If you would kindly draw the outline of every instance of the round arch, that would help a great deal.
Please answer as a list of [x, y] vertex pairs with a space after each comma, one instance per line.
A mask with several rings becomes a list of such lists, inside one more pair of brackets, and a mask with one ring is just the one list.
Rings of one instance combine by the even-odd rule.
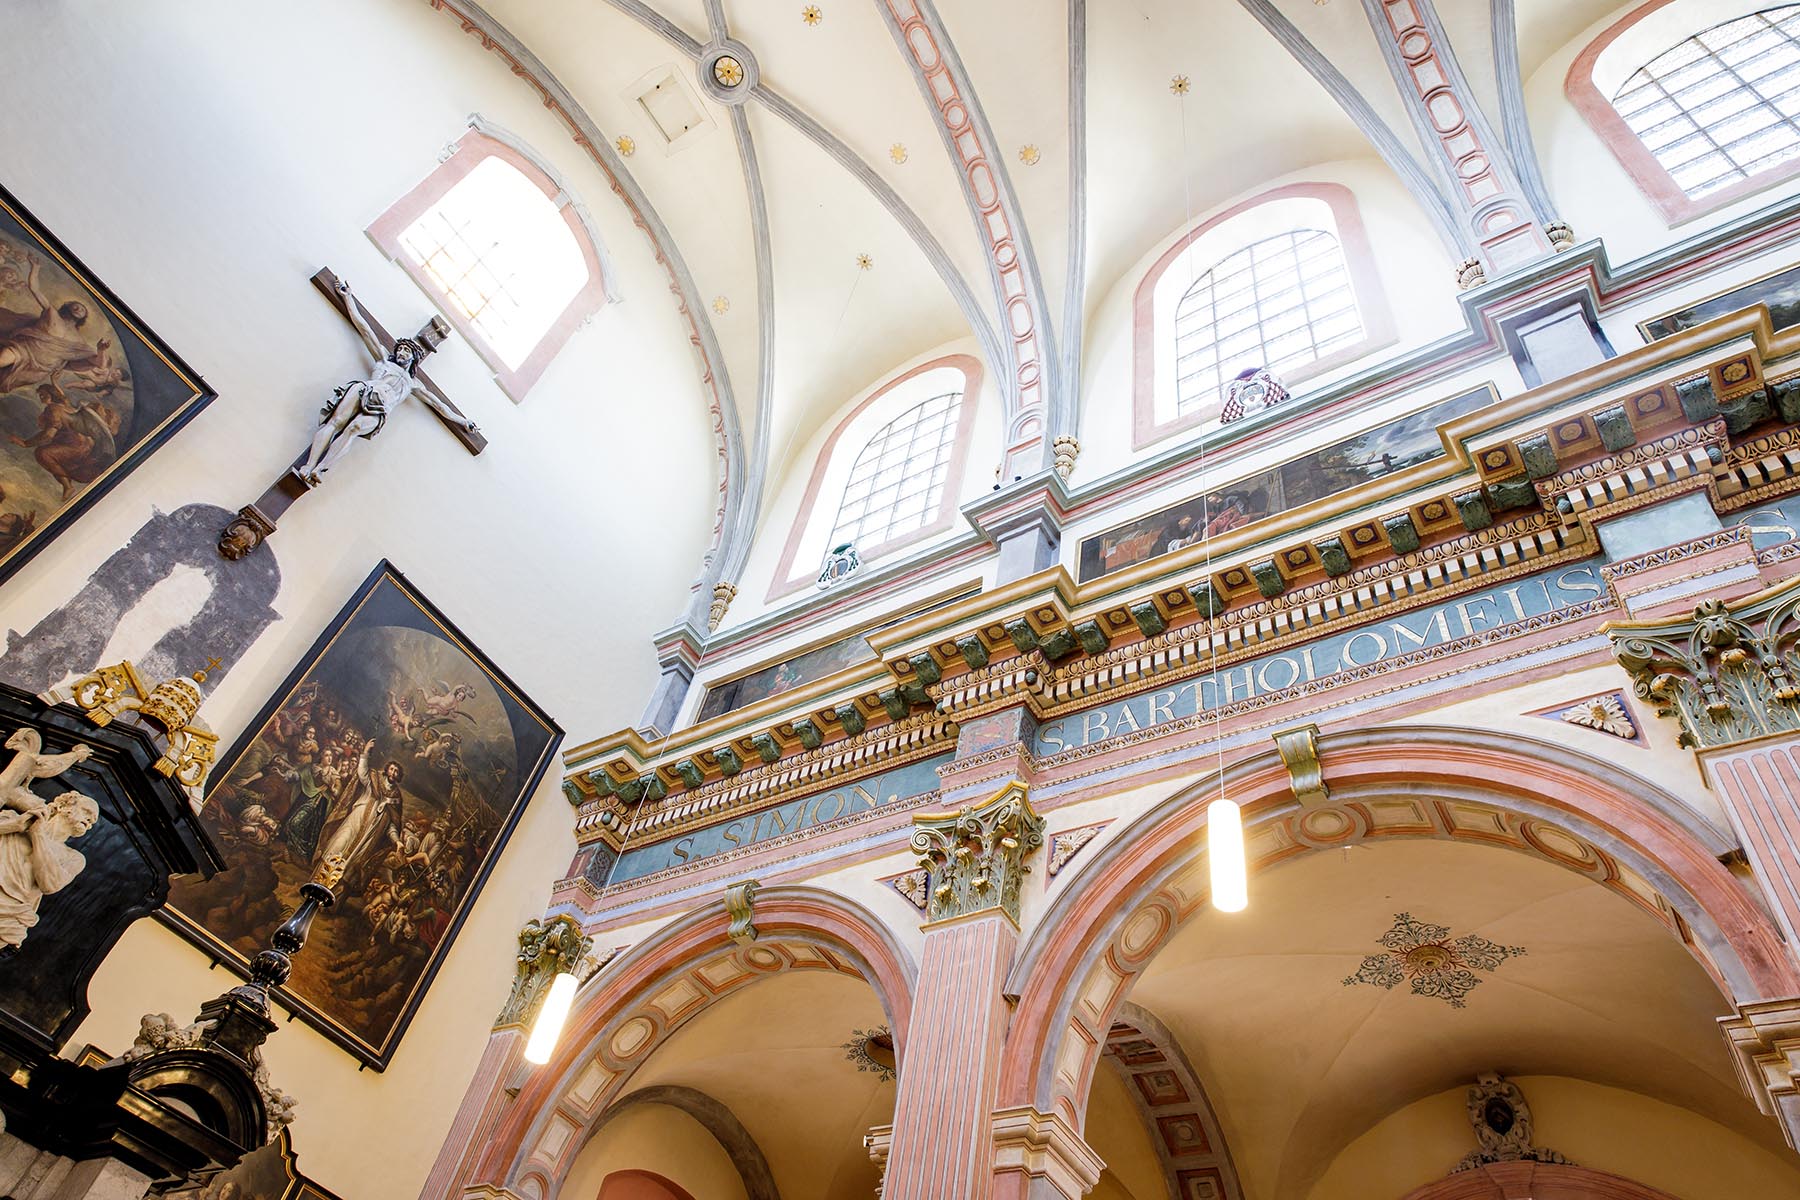
[[[1417, 811], [1440, 816], [1391, 831], [1398, 836], [1468, 838], [1545, 857], [1640, 899], [1645, 891], [1667, 903], [1669, 925], [1688, 934], [1688, 947], [1734, 1003], [1794, 993], [1800, 974], [1765, 915], [1716, 857], [1730, 846], [1719, 833], [1671, 793], [1601, 760], [1522, 735], [1486, 730], [1476, 745], [1465, 730], [1423, 725], [1326, 734], [1319, 741], [1335, 818], [1301, 828], [1288, 774], [1273, 752], [1228, 767], [1223, 786], [1244, 808], [1254, 867], [1265, 868], [1315, 850], [1344, 845], [1369, 832], [1370, 802], [1396, 797], [1418, 800]], [[1207, 779], [1169, 797], [1088, 862], [1038, 922], [1013, 966], [1006, 990], [1018, 999], [1001, 1074], [1000, 1102], [1058, 1112], [1079, 1129], [1092, 1076], [1111, 1024], [1137, 978], [1179, 926], [1205, 906], [1204, 884], [1190, 880], [1203, 857], [1204, 813], [1219, 784]], [[1453, 810], [1460, 805], [1481, 819], [1460, 826]]]
[[1535, 1200], [1676, 1200], [1668, 1194], [1621, 1176], [1567, 1164], [1558, 1164], [1521, 1161], [1492, 1164], [1452, 1175], [1408, 1193], [1402, 1200], [1503, 1200], [1510, 1196], [1529, 1195]]
[[[873, 988], [895, 1034], [895, 1055], [903, 1056], [916, 972], [914, 960], [879, 919], [855, 901], [809, 886], [776, 886], [759, 890], [754, 905], [755, 941], [739, 946], [726, 933], [730, 920], [722, 904], [695, 911], [673, 921], [610, 963], [578, 996], [553, 1061], [534, 1070], [495, 1123], [471, 1180], [506, 1186], [537, 1200], [550, 1196], [596, 1125], [626, 1089], [636, 1072], [671, 1034], [722, 998], [769, 976], [796, 970], [833, 971], [863, 980]], [[517, 1073], [496, 1083], [516, 1082]]]

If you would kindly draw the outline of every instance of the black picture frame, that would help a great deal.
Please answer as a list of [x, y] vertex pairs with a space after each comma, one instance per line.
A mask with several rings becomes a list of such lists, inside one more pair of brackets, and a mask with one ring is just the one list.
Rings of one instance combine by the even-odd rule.
[[[385, 605], [416, 613], [421, 625], [407, 626], [440, 637], [488, 679], [515, 743], [517, 766], [506, 783], [507, 805], [456, 899], [454, 909], [392, 1023], [376, 1037], [353, 1028], [314, 997], [303, 995], [309, 951], [317, 962], [320, 931], [344, 913], [326, 909], [313, 927], [313, 943], [297, 958], [295, 977], [274, 995], [275, 1001], [375, 1071], [387, 1067], [532, 797], [554, 758], [565, 732], [389, 561], [383, 558], [342, 607], [210, 774], [202, 819], [215, 834], [226, 811], [219, 792], [235, 785], [235, 772], [304, 685], [315, 684], [334, 647], [363, 630], [395, 627], [371, 618], [359, 626], [358, 618]], [[282, 915], [261, 921], [254, 934], [244, 929], [238, 946], [180, 907], [183, 901], [219, 894], [218, 887], [245, 889], [243, 881], [233, 881], [233, 869], [248, 862], [246, 845], [221, 838], [227, 869], [209, 881], [179, 881], [157, 918], [216, 961], [248, 978], [250, 958], [273, 932]], [[282, 881], [270, 864], [270, 877], [297, 889], [297, 880]], [[339, 911], [355, 898], [340, 893]], [[535, 733], [529, 745], [521, 741], [521, 730]]]
[[[25, 535], [16, 535], [7, 524], [24, 516], [0, 500], [0, 585], [20, 570], [217, 397], [207, 384], [10, 191], [0, 186], [0, 240], [23, 234], [103, 310], [131, 375], [133, 403], [131, 441], [112, 463]], [[13, 395], [36, 384], [9, 386], [0, 396]], [[0, 289], [0, 308], [9, 293]], [[70, 386], [78, 401], [82, 392]], [[0, 346], [7, 336], [0, 333]]]

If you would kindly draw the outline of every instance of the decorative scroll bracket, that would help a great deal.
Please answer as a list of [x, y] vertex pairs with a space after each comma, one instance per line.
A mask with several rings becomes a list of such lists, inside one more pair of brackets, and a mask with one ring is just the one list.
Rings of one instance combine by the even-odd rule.
[[761, 885], [753, 879], [727, 886], [724, 897], [724, 904], [729, 920], [727, 935], [733, 942], [741, 946], [746, 946], [756, 941], [759, 934], [753, 922], [754, 898]]
[[1323, 778], [1318, 751], [1319, 730], [1316, 725], [1309, 724], [1274, 734], [1274, 740], [1290, 779], [1294, 796], [1304, 808], [1328, 803], [1330, 798], [1329, 790]]

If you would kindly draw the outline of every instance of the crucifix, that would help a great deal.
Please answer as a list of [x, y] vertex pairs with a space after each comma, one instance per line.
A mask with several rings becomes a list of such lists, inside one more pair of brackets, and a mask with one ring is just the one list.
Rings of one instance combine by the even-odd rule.
[[311, 279], [315, 287], [346, 318], [365, 344], [374, 361], [370, 376], [339, 386], [324, 407], [309, 447], [255, 503], [245, 506], [221, 533], [218, 548], [224, 558], [237, 560], [252, 552], [274, 532], [278, 520], [296, 500], [315, 488], [357, 442], [371, 440], [382, 430], [389, 412], [415, 394], [472, 454], [480, 454], [487, 442], [481, 433], [420, 369], [421, 362], [441, 345], [451, 331], [441, 317], [433, 316], [413, 337], [393, 338], [328, 268], [321, 268]]

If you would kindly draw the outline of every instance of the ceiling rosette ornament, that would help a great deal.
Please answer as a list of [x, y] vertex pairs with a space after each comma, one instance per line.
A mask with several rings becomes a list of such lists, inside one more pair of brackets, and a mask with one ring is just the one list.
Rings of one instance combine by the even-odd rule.
[[1387, 952], [1366, 956], [1356, 971], [1341, 982], [1347, 987], [1365, 984], [1391, 990], [1408, 980], [1412, 994], [1443, 1000], [1452, 1007], [1465, 1008], [1467, 995], [1484, 980], [1476, 972], [1493, 972], [1507, 959], [1526, 954], [1523, 947], [1501, 945], [1474, 933], [1452, 938], [1449, 927], [1417, 920], [1408, 912], [1396, 914], [1394, 927], [1377, 940]]

